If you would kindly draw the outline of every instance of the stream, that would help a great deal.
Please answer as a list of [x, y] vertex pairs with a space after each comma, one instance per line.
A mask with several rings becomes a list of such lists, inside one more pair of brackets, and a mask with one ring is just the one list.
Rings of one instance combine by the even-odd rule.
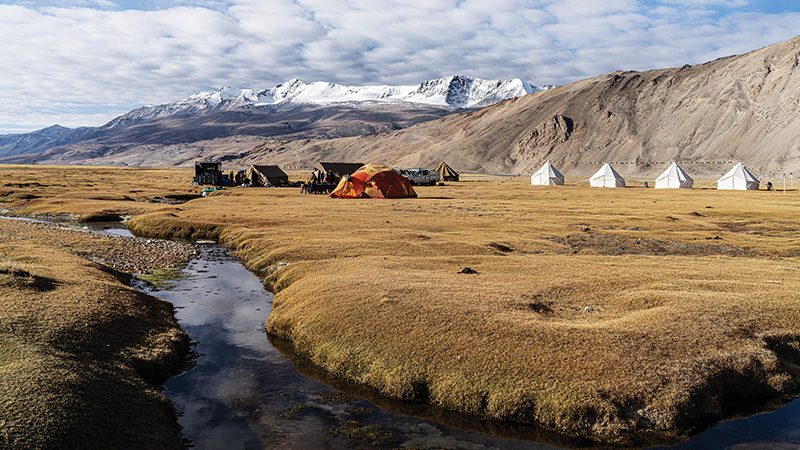
[[[192, 367], [164, 383], [163, 393], [175, 406], [184, 437], [191, 447], [201, 449], [342, 449], [364, 448], [385, 449], [529, 449], [592, 448], [594, 443], [576, 441], [527, 426], [474, 420], [421, 403], [397, 402], [339, 380], [331, 379], [292, 354], [291, 344], [265, 334], [265, 322], [271, 310], [272, 295], [265, 290], [260, 280], [219, 245], [199, 244], [200, 256], [189, 263], [180, 278], [158, 288], [148, 284], [148, 292], [175, 304], [177, 320], [193, 341]], [[740, 450], [800, 448], [800, 402], [794, 401], [771, 413], [719, 423], [687, 442], [668, 448], [675, 449], [733, 449]]]

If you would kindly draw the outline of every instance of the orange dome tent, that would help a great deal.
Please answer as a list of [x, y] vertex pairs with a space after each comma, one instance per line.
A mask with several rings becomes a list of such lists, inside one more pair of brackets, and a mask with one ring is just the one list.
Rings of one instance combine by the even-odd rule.
[[337, 198], [398, 198], [417, 197], [407, 178], [397, 173], [390, 167], [384, 164], [368, 164], [360, 168], [349, 177], [343, 177], [335, 189], [331, 192], [330, 197]]

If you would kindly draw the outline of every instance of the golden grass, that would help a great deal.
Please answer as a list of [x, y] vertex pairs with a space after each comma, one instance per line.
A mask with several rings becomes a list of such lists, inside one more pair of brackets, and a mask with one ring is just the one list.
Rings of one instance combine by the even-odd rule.
[[0, 249], [0, 398], [3, 414], [0, 424], [0, 448], [183, 448], [171, 405], [153, 386], [165, 379], [168, 370], [179, 362], [188, 345], [188, 337], [177, 327], [170, 304], [130, 289], [121, 282], [123, 276], [93, 262], [46, 247], [28, 244], [1, 244]]
[[[298, 189], [234, 188], [179, 205], [163, 205], [128, 221], [129, 228], [142, 235], [219, 239], [277, 291], [268, 330], [293, 341], [297, 350], [331, 372], [401, 398], [422, 398], [468, 414], [542, 424], [565, 433], [602, 436], [641, 431], [684, 432], [739, 411], [744, 404], [760, 404], [798, 392], [800, 300], [796, 293], [800, 284], [800, 197], [797, 192], [724, 192], [713, 190], [600, 189], [583, 186], [531, 187], [524, 176], [501, 184], [499, 178], [479, 177], [443, 186], [417, 188], [419, 199], [373, 200], [339, 200], [300, 194]], [[102, 211], [110, 200], [93, 200], [82, 209]], [[177, 190], [189, 185], [190, 175], [181, 183], [171, 180], [161, 186]], [[458, 273], [467, 266], [478, 274]]]
[[56, 166], [30, 166], [0, 165], [0, 201], [7, 202], [5, 208], [22, 215], [43, 214], [63, 215], [81, 221], [116, 221], [114, 216], [127, 216], [160, 210], [165, 203], [179, 201], [187, 197], [198, 196], [203, 188], [185, 182], [193, 177], [193, 169], [165, 169]]

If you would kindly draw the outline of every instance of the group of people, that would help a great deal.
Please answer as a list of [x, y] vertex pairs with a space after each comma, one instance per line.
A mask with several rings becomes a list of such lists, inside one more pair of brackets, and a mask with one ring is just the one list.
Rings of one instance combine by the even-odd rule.
[[336, 174], [329, 170], [330, 171], [325, 172], [321, 170], [314, 170], [306, 182], [301, 185], [301, 193], [326, 193], [331, 191], [336, 185], [338, 181]]

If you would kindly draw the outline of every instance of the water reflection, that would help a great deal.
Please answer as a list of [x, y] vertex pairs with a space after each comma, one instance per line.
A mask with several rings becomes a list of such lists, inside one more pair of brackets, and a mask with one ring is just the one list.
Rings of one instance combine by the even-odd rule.
[[[262, 283], [221, 247], [204, 244], [200, 257], [189, 264], [185, 271], [187, 276], [170, 289], [154, 293], [176, 305], [176, 316], [195, 344], [196, 358], [194, 368], [172, 378], [165, 384], [164, 393], [175, 405], [184, 434], [196, 448], [267, 449], [285, 449], [416, 448], [540, 450], [560, 448], [622, 448], [619, 444], [600, 445], [590, 441], [578, 441], [531, 427], [500, 422], [474, 420], [422, 403], [392, 401], [371, 391], [330, 377], [294, 355], [289, 342], [267, 336], [263, 330], [271, 307], [271, 295], [263, 289]], [[732, 449], [797, 448], [800, 441], [800, 404], [794, 402], [771, 414], [722, 423], [674, 449]], [[640, 436], [637, 443], [630, 443], [624, 447], [653, 445], [662, 436]]]

